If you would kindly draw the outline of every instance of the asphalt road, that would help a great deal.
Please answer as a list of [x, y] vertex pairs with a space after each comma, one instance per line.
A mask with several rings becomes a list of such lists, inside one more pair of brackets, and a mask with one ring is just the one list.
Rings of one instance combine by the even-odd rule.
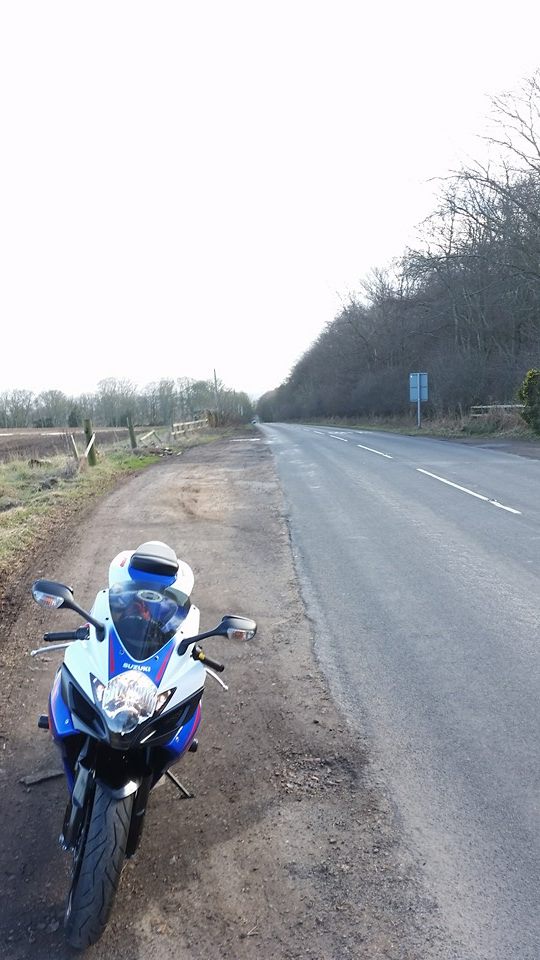
[[451, 442], [384, 434], [284, 425], [265, 425], [261, 429], [272, 446], [286, 502], [294, 553], [308, 611], [314, 623], [316, 653], [333, 692], [353, 724], [371, 743], [371, 771], [394, 804], [408, 841], [436, 897], [450, 938], [463, 944], [463, 960], [537, 960], [540, 956], [540, 720], [540, 461]]

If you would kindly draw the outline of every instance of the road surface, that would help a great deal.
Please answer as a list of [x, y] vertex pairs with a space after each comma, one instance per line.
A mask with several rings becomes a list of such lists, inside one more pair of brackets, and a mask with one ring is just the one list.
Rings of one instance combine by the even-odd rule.
[[408, 841], [424, 868], [449, 938], [463, 944], [463, 960], [537, 960], [540, 956], [540, 577], [540, 462], [485, 448], [422, 438], [305, 426], [266, 425], [261, 428], [273, 451], [285, 497], [295, 560], [315, 635], [316, 653], [334, 694], [360, 734], [369, 734], [372, 770], [395, 807]]

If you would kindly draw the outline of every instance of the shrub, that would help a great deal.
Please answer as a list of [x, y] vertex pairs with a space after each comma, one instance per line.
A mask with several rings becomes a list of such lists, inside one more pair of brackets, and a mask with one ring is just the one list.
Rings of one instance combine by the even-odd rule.
[[535, 368], [528, 371], [518, 391], [518, 397], [520, 402], [524, 404], [524, 408], [521, 412], [521, 416], [535, 433], [540, 434], [540, 370]]

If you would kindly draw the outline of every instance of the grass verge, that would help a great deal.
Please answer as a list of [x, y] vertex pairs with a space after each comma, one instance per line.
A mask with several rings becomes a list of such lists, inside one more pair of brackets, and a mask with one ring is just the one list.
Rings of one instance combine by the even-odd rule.
[[501, 411], [484, 417], [455, 416], [423, 418], [419, 429], [415, 421], [408, 417], [371, 417], [367, 419], [357, 418], [328, 418], [301, 421], [307, 423], [345, 428], [358, 429], [367, 431], [400, 433], [404, 435], [446, 438], [488, 437], [538, 441], [539, 437], [527, 427], [518, 414]]
[[30, 461], [14, 461], [0, 465], [0, 576], [12, 571], [37, 545], [45, 540], [59, 525], [63, 525], [84, 505], [113, 487], [121, 477], [156, 462], [159, 458], [154, 455], [134, 455], [116, 452], [100, 456], [98, 464], [91, 468], [84, 466], [78, 471], [75, 461], [66, 461], [66, 457], [57, 457], [38, 463]]
[[[89, 468], [84, 461], [79, 470], [75, 460], [64, 457], [55, 457], [45, 461], [29, 460], [14, 460], [0, 464], [0, 578], [4, 581], [12, 579], [27, 561], [29, 553], [49, 539], [95, 499], [110, 490], [128, 475], [158, 462], [161, 458], [157, 450], [141, 449], [135, 453], [130, 450], [111, 450], [106, 448], [99, 453], [97, 466]], [[208, 428], [181, 440], [174, 445], [171, 459], [193, 446], [210, 443], [246, 432], [249, 427]]]

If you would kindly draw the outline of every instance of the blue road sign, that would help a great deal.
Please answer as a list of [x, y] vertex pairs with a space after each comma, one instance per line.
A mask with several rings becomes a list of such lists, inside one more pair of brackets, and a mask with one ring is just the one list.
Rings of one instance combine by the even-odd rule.
[[427, 401], [428, 399], [428, 373], [415, 373], [417, 372], [409, 374], [410, 402]]

